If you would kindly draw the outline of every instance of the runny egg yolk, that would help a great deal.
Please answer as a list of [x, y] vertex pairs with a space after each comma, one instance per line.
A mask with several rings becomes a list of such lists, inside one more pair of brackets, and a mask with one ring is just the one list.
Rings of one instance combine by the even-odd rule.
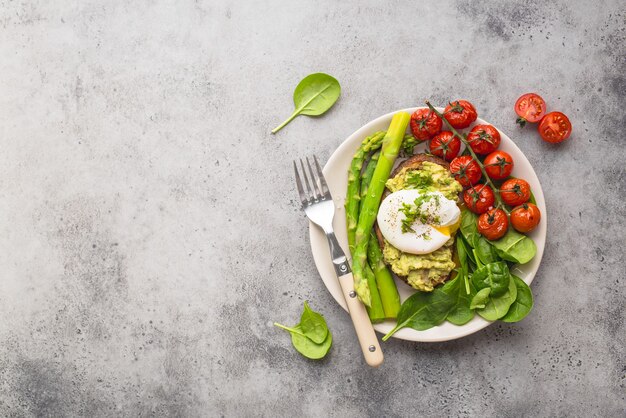
[[460, 216], [457, 221], [454, 224], [446, 226], [431, 225], [433, 228], [445, 235], [449, 237], [451, 236], [451, 234], [458, 230], [460, 226], [461, 220]]

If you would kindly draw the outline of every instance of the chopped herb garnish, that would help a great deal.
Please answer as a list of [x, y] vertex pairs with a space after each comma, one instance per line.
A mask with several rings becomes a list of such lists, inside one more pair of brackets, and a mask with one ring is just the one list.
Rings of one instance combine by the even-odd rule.
[[[405, 233], [412, 231], [412, 225], [418, 220], [423, 224], [427, 225], [430, 224], [437, 224], [441, 222], [439, 216], [435, 215], [433, 210], [423, 210], [422, 206], [426, 203], [434, 202], [435, 207], [439, 207], [440, 203], [440, 196], [436, 194], [424, 194], [416, 198], [413, 204], [404, 204], [400, 210], [405, 215], [405, 219], [402, 220], [402, 231]], [[430, 237], [423, 236], [426, 239], [430, 239]]]
[[414, 170], [407, 174], [406, 181], [408, 185], [415, 189], [424, 189], [429, 187], [433, 185], [433, 180], [432, 175], [424, 171], [418, 170]]

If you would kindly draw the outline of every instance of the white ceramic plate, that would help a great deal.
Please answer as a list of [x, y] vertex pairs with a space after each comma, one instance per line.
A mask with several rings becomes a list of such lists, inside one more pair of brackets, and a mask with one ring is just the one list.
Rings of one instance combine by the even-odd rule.
[[[334, 230], [344, 251], [348, 249], [344, 204], [347, 187], [347, 175], [352, 158], [363, 139], [375, 132], [388, 129], [392, 116], [399, 110], [380, 117], [368, 123], [350, 136], [336, 149], [323, 169], [324, 174], [335, 202]], [[514, 160], [515, 165], [512, 175], [525, 179], [530, 185], [542, 215], [541, 224], [529, 235], [537, 245], [537, 254], [528, 264], [513, 266], [512, 271], [530, 285], [539, 267], [544, 250], [547, 225], [545, 201], [541, 186], [536, 174], [526, 157], [508, 136], [500, 130], [501, 138], [500, 149], [510, 154]], [[395, 333], [393, 337], [411, 341], [432, 342], [446, 341], [463, 337], [485, 328], [492, 323], [476, 315], [470, 322], [462, 326], [456, 326], [446, 321], [442, 325], [423, 331], [417, 331], [409, 328], [405, 328]], [[333, 268], [325, 235], [314, 224], [310, 223], [310, 239], [314, 260], [325, 285], [337, 302], [347, 311], [347, 307]], [[416, 291], [396, 277], [396, 281], [402, 302]], [[385, 321], [374, 326], [377, 332], [385, 334], [393, 328], [395, 321]], [[421, 144], [416, 148], [416, 152], [424, 151], [426, 144]], [[401, 110], [411, 114], [419, 108], [409, 108]], [[489, 123], [479, 118], [474, 124], [487, 124]]]

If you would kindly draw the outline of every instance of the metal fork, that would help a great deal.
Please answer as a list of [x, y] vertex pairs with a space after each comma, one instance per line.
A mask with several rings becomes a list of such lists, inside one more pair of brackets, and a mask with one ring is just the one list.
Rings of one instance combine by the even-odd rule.
[[299, 172], [297, 162], [293, 161], [297, 187], [303, 209], [308, 218], [324, 231], [328, 241], [333, 264], [364, 356], [368, 365], [376, 367], [383, 363], [383, 355], [379, 343], [365, 307], [358, 299], [353, 284], [353, 277], [347, 257], [341, 248], [334, 233], [332, 224], [335, 211], [334, 203], [317, 158], [313, 156], [315, 171], [311, 165], [309, 158], [305, 158], [306, 163], [301, 159], [299, 160], [302, 178]]

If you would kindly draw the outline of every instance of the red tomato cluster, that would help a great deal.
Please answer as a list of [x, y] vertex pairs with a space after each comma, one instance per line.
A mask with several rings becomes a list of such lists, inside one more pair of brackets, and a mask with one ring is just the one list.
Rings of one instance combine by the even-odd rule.
[[527, 122], [535, 123], [539, 122], [538, 129], [539, 133], [543, 140], [552, 143], [558, 143], [567, 139], [571, 134], [572, 126], [567, 116], [560, 112], [551, 112], [546, 114], [546, 103], [540, 96], [534, 93], [528, 93], [521, 96], [516, 102], [514, 108], [518, 116], [517, 123], [524, 127]]
[[[478, 231], [489, 240], [500, 239], [508, 231], [509, 224], [518, 231], [526, 233], [532, 231], [539, 222], [541, 215], [537, 206], [530, 202], [531, 193], [529, 184], [524, 180], [511, 177], [515, 164], [510, 154], [498, 149], [501, 142], [500, 132], [493, 125], [479, 124], [472, 126], [466, 137], [466, 142], [479, 160], [474, 159], [472, 155], [460, 155], [462, 142], [452, 131], [442, 130], [444, 123], [434, 112], [428, 109], [419, 109], [411, 117], [410, 127], [413, 134], [419, 141], [429, 140], [429, 149], [432, 154], [450, 162], [450, 171], [455, 178], [464, 188], [462, 197], [467, 209], [479, 215], [477, 225]], [[469, 128], [477, 119], [476, 108], [467, 100], [456, 100], [448, 104], [443, 113], [446, 123], [456, 129]], [[520, 118], [525, 122], [536, 122], [545, 112], [544, 100], [531, 97], [515, 108], [521, 110]], [[500, 196], [502, 205], [496, 205], [496, 193]], [[496, 191], [489, 185], [496, 185]], [[484, 172], [488, 178], [484, 178]]]

